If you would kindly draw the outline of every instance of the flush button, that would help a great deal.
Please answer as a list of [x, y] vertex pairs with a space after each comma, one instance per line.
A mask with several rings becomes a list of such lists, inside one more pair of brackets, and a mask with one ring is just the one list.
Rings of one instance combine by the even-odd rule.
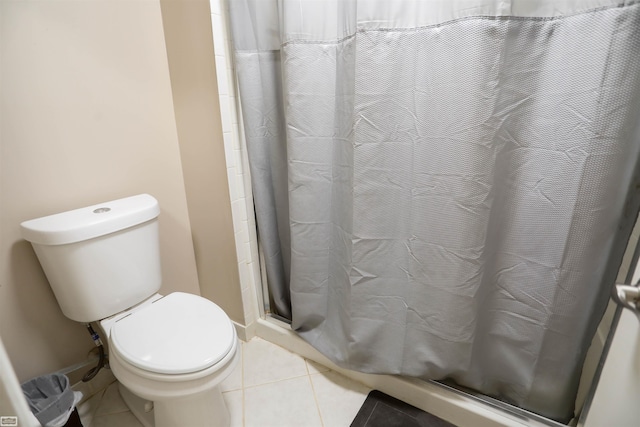
[[109, 212], [111, 209], [107, 207], [100, 207], [102, 208], [98, 208], [94, 210], [92, 212], [97, 214]]

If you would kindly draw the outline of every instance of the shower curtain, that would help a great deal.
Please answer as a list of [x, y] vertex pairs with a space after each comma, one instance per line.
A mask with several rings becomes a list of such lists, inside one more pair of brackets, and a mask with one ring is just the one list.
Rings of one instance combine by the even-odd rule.
[[339, 365], [364, 372], [394, 374], [430, 379], [445, 378], [556, 420], [570, 420], [584, 358], [607, 301], [627, 234], [618, 232], [623, 222], [636, 219], [628, 201], [635, 197], [640, 140], [637, 127], [640, 120], [640, 4], [631, 0], [512, 0], [232, 0], [230, 10], [237, 71], [259, 232], [274, 311], [291, 319], [293, 330]]

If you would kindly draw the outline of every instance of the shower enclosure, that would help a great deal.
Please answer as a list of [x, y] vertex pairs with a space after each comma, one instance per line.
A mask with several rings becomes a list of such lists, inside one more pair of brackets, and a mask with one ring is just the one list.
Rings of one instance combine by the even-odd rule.
[[338, 366], [355, 371], [441, 381], [499, 406], [503, 402], [563, 423], [575, 418], [574, 404], [587, 351], [607, 305], [638, 210], [638, 182], [640, 76], [640, 7], [636, 2], [596, 1], [559, 2], [529, 1], [497, 2], [483, 0], [462, 2], [358, 0], [238, 0], [229, 3], [245, 135], [251, 170], [253, 194], [271, 311], [290, 322], [294, 331]]

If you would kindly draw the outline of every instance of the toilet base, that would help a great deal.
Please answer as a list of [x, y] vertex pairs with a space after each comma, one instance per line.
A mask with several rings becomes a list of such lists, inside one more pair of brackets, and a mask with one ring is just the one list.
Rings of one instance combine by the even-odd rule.
[[219, 387], [185, 398], [151, 402], [136, 395], [120, 383], [119, 388], [121, 396], [133, 414], [144, 427], [173, 427], [178, 426], [201, 427], [228, 427], [230, 423], [230, 415]]
[[[192, 373], [171, 375], [158, 373], [141, 369], [124, 361], [114, 347], [111, 347], [109, 358], [112, 371], [124, 390], [121, 394], [134, 415], [147, 427], [175, 427], [179, 426], [200, 427], [228, 427], [230, 423], [230, 415], [219, 387], [221, 382], [229, 376], [239, 361], [238, 340], [234, 337], [232, 348], [222, 360], [206, 369]], [[150, 416], [144, 414], [150, 409], [149, 402], [153, 402], [153, 420], [144, 420]]]
[[154, 427], [155, 425], [154, 419], [153, 402], [142, 398], [136, 395], [120, 383], [119, 386], [119, 391], [123, 400], [132, 413], [144, 427]]
[[156, 422], [154, 427], [172, 427], [179, 426], [202, 427], [228, 427], [230, 424], [230, 415], [219, 387], [215, 387], [214, 389], [185, 398], [168, 400], [154, 402], [154, 415]]

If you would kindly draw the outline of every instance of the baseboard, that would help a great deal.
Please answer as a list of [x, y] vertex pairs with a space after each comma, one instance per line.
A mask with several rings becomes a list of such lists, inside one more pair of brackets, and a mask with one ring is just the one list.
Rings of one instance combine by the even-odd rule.
[[252, 338], [256, 336], [256, 332], [257, 322], [253, 322], [250, 324], [245, 326], [233, 321], [238, 337], [243, 341], [246, 342], [250, 341]]
[[57, 373], [65, 375], [68, 377], [70, 384], [74, 384], [82, 380], [82, 378], [85, 374], [88, 371], [97, 364], [99, 359], [97, 355], [89, 355], [89, 357], [85, 360], [76, 364], [66, 367], [56, 372]]
[[90, 356], [84, 361], [64, 368], [56, 372], [67, 376], [71, 385], [72, 391], [81, 392], [83, 396], [78, 405], [82, 403], [94, 395], [104, 390], [111, 384], [117, 380], [108, 367], [103, 367], [94, 378], [87, 382], [82, 381], [83, 376], [98, 363], [99, 358], [96, 356]]

